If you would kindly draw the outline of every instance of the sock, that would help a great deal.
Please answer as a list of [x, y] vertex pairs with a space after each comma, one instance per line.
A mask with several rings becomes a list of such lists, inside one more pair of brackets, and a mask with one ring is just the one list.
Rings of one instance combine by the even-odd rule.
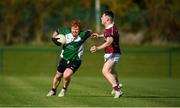
[[54, 88], [52, 88], [52, 91], [56, 92], [56, 89]]
[[64, 88], [66, 91], [67, 88], [63, 86], [63, 90]]
[[113, 86], [113, 89], [117, 91], [119, 91], [120, 87], [119, 89], [119, 84], [117, 84]]

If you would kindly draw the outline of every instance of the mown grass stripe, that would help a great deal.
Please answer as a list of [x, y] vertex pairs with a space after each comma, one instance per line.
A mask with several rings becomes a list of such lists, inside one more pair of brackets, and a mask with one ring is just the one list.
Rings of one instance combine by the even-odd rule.
[[[45, 96], [48, 91], [51, 87], [52, 81], [52, 76], [46, 76], [42, 77], [36, 76], [23, 77], [19, 76], [20, 77], [14, 76], [5, 76], [4, 78], [0, 77], [0, 87], [1, 85], [0, 92], [1, 90], [0, 99], [0, 107], [14, 107], [12, 106], [19, 107], [115, 107], [126, 106], [132, 107], [133, 106], [140, 107], [138, 106], [147, 107], [152, 107], [154, 106], [159, 107], [164, 106], [162, 107], [171, 106], [180, 106], [180, 87], [177, 85], [180, 79], [168, 79], [164, 78], [160, 79], [148, 78], [131, 78], [133, 77], [126, 78], [122, 78], [124, 95], [118, 99], [113, 99], [113, 96], [110, 95], [111, 89], [107, 81], [102, 77], [97, 76], [91, 77], [88, 76], [84, 77], [75, 76], [72, 78], [72, 82], [68, 91], [66, 97], [60, 98], [56, 96], [52, 97], [47, 97]], [[62, 86], [62, 83], [60, 88], [59, 86], [59, 91]]]

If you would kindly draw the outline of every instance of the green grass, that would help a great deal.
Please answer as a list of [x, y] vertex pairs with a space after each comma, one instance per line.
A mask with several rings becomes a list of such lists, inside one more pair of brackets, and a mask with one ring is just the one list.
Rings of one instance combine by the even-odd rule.
[[[101, 73], [101, 69], [103, 65], [103, 51], [100, 51], [95, 54], [91, 54], [87, 48], [86, 48], [82, 64], [79, 70], [75, 74], [72, 78], [72, 82], [68, 90], [67, 96], [62, 98], [58, 98], [57, 96], [51, 97], [46, 97], [47, 92], [51, 89], [52, 80], [55, 73], [56, 67], [58, 60], [58, 52], [55, 47], [54, 49], [50, 48], [6, 48], [2, 50], [5, 52], [0, 52], [0, 107], [8, 106], [25, 107], [31, 106], [38, 107], [56, 106], [69, 107], [118, 107], [123, 106], [132, 107], [136, 106], [149, 107], [158, 106], [156, 107], [180, 106], [180, 61], [180, 56], [179, 49], [177, 52], [173, 52], [172, 57], [172, 78], [169, 77], [169, 56], [167, 50], [169, 50], [164, 48], [150, 49], [139, 48], [125, 49], [123, 51], [121, 62], [116, 66], [121, 80], [123, 84], [123, 90], [124, 94], [121, 98], [117, 99], [113, 99], [110, 93], [111, 91], [111, 87], [102, 75]], [[59, 92], [63, 84], [61, 84], [58, 90]]]
[[[169, 79], [163, 78], [159, 79], [143, 78], [123, 78], [121, 79], [124, 85], [123, 90], [124, 94], [121, 98], [117, 99], [113, 99], [110, 93], [111, 92], [111, 88], [104, 78], [102, 76], [90, 77], [80, 77], [76, 75], [72, 78], [72, 82], [69, 88], [66, 97], [60, 98], [56, 96], [50, 97], [45, 96], [48, 91], [51, 87], [52, 76], [46, 77], [31, 76], [27, 77], [3, 76], [0, 77], [0, 92], [1, 90], [0, 97], [0, 107], [20, 107], [24, 106], [39, 107], [45, 107], [49, 106], [54, 107], [58, 106], [63, 107], [116, 107], [125, 106], [132, 107], [133, 106], [151, 107], [155, 106], [158, 107], [180, 106], [180, 84], [179, 86], [180, 79]], [[62, 83], [58, 90], [59, 92], [62, 85]]]
[[[3, 53], [3, 57], [1, 53], [0, 54], [0, 59], [3, 58], [3, 60], [0, 60], [0, 71], [3, 70], [1, 73], [3, 74], [14, 75], [39, 75], [41, 76], [46, 75], [46, 76], [55, 71], [57, 63], [59, 58], [58, 51], [55, 49], [51, 49], [47, 48], [41, 49], [37, 48], [37, 49], [32, 48], [28, 49], [23, 49], [19, 48], [21, 49], [6, 49]], [[169, 77], [170, 71], [169, 53], [166, 50], [162, 49], [143, 49], [139, 48], [141, 49], [133, 49], [123, 50], [123, 53], [121, 57], [122, 57], [120, 62], [117, 66], [117, 70], [121, 73], [121, 76], [125, 77], [127, 76], [140, 77], [153, 77], [157, 78], [162, 77]], [[102, 73], [100, 73], [103, 63], [103, 51], [100, 51], [95, 54], [91, 54], [89, 50], [86, 48], [81, 68], [78, 73], [85, 76], [89, 75], [90, 76], [99, 75]], [[172, 61], [171, 72], [173, 78], [180, 78], [180, 74], [179, 73], [180, 69], [179, 64], [180, 66], [180, 53], [175, 51], [172, 55]]]

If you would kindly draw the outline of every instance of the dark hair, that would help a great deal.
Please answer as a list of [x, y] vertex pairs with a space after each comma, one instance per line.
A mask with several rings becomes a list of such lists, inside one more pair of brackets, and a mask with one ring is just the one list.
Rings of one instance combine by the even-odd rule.
[[114, 14], [111, 10], [107, 10], [103, 12], [106, 16], [109, 16], [113, 21], [114, 18]]

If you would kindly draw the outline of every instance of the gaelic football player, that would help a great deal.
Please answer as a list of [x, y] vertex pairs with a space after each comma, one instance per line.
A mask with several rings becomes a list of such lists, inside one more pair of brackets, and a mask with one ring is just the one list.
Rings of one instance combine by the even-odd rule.
[[105, 77], [110, 83], [111, 84], [113, 89], [112, 94], [114, 94], [114, 98], [118, 98], [122, 95], [122, 91], [121, 90], [122, 84], [120, 84], [118, 79], [118, 75], [115, 69], [115, 66], [118, 62], [120, 58], [121, 52], [119, 44], [119, 41], [120, 35], [114, 23], [114, 15], [112, 11], [108, 10], [103, 13], [101, 18], [101, 22], [105, 27], [105, 29], [104, 34], [99, 35], [98, 33], [91, 34], [98, 38], [101, 37], [103, 37], [105, 42], [102, 44], [98, 46], [92, 46], [90, 50], [91, 50], [92, 54], [93, 53], [99, 50], [104, 49], [105, 49], [105, 53], [104, 57], [105, 61], [102, 71], [102, 72]]
[[52, 36], [52, 39], [55, 44], [59, 46], [61, 46], [61, 43], [58, 42], [56, 37], [58, 34], [62, 34], [64, 35], [66, 39], [66, 43], [62, 45], [62, 48], [60, 56], [61, 56], [61, 59], [58, 64], [56, 73], [52, 82], [52, 89], [48, 92], [47, 96], [51, 96], [56, 95], [56, 91], [58, 86], [60, 83], [62, 78], [64, 79], [64, 83], [63, 87], [58, 95], [60, 97], [64, 97], [68, 87], [68, 86], [70, 83], [71, 77], [77, 70], [80, 66], [81, 64], [81, 60], [83, 53], [83, 45], [84, 43], [91, 34], [91, 32], [89, 31], [81, 31], [80, 28], [80, 20], [73, 20], [70, 28], [60, 28], [55, 31]]

